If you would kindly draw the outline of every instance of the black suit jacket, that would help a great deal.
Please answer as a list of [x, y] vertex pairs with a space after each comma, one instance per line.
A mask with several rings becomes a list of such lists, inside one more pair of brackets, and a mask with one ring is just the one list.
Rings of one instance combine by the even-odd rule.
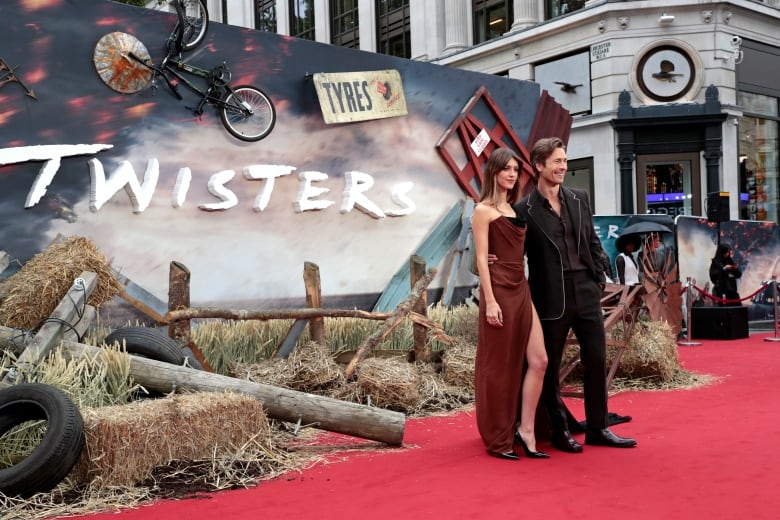
[[[516, 213], [527, 221], [525, 244], [525, 252], [528, 260], [529, 284], [534, 304], [541, 319], [559, 319], [562, 315], [566, 304], [564, 295], [562, 254], [544, 227], [544, 221], [540, 219], [541, 212], [550, 211], [544, 207], [545, 199], [535, 188], [529, 195], [519, 201], [514, 207]], [[596, 234], [593, 223], [593, 216], [587, 192], [560, 186], [564, 201], [573, 222], [577, 238], [577, 248], [579, 256], [587, 267], [595, 282], [605, 283], [604, 255], [600, 240]]]

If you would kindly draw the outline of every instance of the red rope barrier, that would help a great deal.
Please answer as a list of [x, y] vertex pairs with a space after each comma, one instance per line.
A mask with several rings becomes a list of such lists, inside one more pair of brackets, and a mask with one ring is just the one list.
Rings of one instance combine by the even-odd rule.
[[712, 294], [708, 293], [702, 289], [694, 285], [691, 286], [698, 291], [702, 295], [714, 301], [719, 303], [734, 304], [738, 304], [744, 301], [750, 300], [755, 296], [764, 290], [765, 290], [768, 284], [763, 286], [751, 294], [745, 297], [738, 299], [727, 299], [716, 296]]

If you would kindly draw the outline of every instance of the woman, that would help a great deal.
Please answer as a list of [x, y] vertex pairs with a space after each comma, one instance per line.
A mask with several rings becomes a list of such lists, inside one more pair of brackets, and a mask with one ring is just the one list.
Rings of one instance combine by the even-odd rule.
[[737, 290], [737, 279], [741, 278], [742, 272], [734, 260], [732, 248], [727, 244], [722, 244], [717, 247], [716, 255], [712, 259], [709, 273], [713, 288], [714, 295], [721, 299], [718, 303], [722, 306], [736, 305], [740, 305], [740, 296]]
[[633, 254], [639, 248], [640, 240], [637, 235], [630, 234], [619, 237], [616, 242], [616, 248], [619, 253], [616, 259], [616, 269], [619, 283], [623, 285], [633, 285], [639, 283], [639, 268], [636, 260]]
[[[548, 458], [547, 454], [536, 450], [534, 422], [547, 362], [540, 322], [532, 303], [524, 269], [525, 222], [518, 219], [512, 205], [519, 197], [520, 157], [509, 148], [498, 148], [492, 152], [485, 169], [480, 200], [473, 211], [472, 226], [480, 285], [479, 334], [475, 368], [475, 391], [477, 426], [489, 454], [509, 460], [518, 460], [513, 446], [518, 443], [527, 457]], [[488, 253], [496, 255], [499, 259], [488, 265]]]

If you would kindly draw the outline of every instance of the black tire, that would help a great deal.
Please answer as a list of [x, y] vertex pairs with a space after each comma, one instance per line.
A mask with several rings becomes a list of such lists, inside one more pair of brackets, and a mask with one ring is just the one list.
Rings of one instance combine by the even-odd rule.
[[[189, 51], [197, 47], [204, 41], [208, 29], [209, 21], [209, 16], [205, 0], [181, 0], [185, 18], [185, 22], [182, 28], [177, 22], [176, 30], [182, 29], [181, 40], [181, 51]], [[176, 12], [175, 7], [172, 2], [170, 4], [168, 1], [155, 4], [155, 9]]]
[[115, 343], [124, 344], [128, 354], [139, 355], [151, 359], [181, 366], [185, 364], [185, 355], [180, 345], [164, 333], [156, 329], [144, 327], [128, 327], [116, 329], [105, 338], [104, 342], [108, 345]]
[[47, 422], [46, 430], [42, 441], [31, 453], [18, 463], [0, 470], [0, 492], [10, 496], [19, 496], [28, 497], [36, 493], [49, 491], [56, 486], [68, 475], [80, 456], [85, 443], [83, 418], [75, 405], [65, 393], [52, 386], [36, 383], [23, 383], [0, 390], [0, 438], [15, 426], [31, 421], [43, 420]]
[[[249, 142], [259, 141], [268, 135], [273, 129], [276, 119], [275, 108], [269, 97], [258, 88], [250, 85], [241, 85], [226, 91], [225, 95], [220, 104], [220, 116], [223, 124], [230, 134], [241, 140]], [[244, 104], [250, 106], [250, 113], [245, 109]]]

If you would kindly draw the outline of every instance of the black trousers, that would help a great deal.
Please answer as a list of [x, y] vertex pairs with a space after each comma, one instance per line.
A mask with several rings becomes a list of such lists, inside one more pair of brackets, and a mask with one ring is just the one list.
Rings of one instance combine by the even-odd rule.
[[545, 374], [541, 400], [550, 420], [550, 425], [553, 433], [568, 430], [566, 410], [562, 401], [560, 391], [559, 373], [566, 340], [570, 330], [574, 332], [580, 346], [581, 361], [584, 368], [584, 395], [586, 419], [589, 431], [596, 431], [607, 427], [606, 350], [606, 342], [601, 301], [602, 291], [598, 284], [585, 272], [578, 272], [564, 278], [565, 308], [563, 315], [558, 319], [541, 319], [548, 359], [548, 366]]

